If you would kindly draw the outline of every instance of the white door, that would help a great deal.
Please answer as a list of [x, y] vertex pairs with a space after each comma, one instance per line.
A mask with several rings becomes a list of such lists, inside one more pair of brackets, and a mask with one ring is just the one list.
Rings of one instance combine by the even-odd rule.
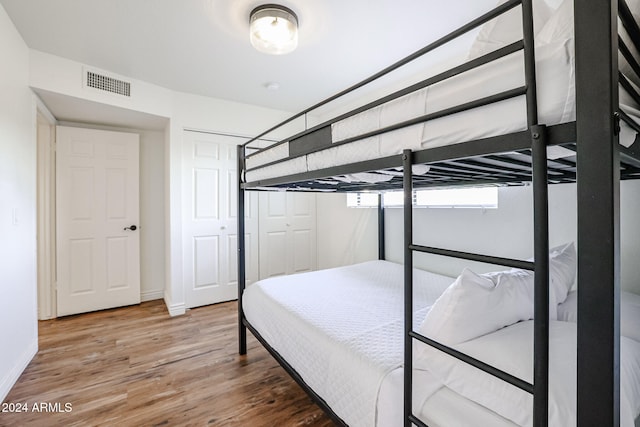
[[135, 134], [58, 126], [56, 130], [56, 194], [57, 314], [60, 316], [140, 303], [140, 298], [139, 219], [139, 136]]
[[260, 236], [260, 279], [276, 276], [315, 270], [317, 266], [316, 211], [316, 198], [314, 193], [278, 192], [269, 191], [260, 193], [260, 220], [259, 224]]
[[[238, 247], [237, 224], [237, 151], [237, 144], [242, 141], [235, 137], [197, 132], [185, 131], [183, 141], [183, 194], [185, 198], [183, 206], [184, 266], [185, 299], [187, 307], [194, 307], [237, 299], [237, 251]], [[257, 227], [257, 194], [247, 191], [245, 202], [245, 216], [246, 268], [247, 284], [257, 279], [258, 250]]]

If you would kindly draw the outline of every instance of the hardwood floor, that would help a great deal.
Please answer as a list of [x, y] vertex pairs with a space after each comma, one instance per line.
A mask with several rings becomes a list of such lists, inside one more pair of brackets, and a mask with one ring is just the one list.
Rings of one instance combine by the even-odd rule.
[[237, 355], [237, 311], [235, 302], [193, 309], [183, 316], [170, 318], [162, 301], [153, 301], [134, 306], [39, 322], [39, 352], [8, 395], [2, 406], [27, 404], [27, 412], [0, 412], [0, 426], [252, 426], [333, 426], [332, 422], [248, 332], [248, 355]]

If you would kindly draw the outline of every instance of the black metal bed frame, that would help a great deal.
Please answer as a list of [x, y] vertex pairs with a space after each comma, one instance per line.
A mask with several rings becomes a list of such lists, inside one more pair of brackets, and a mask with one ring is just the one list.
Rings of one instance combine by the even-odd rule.
[[[405, 426], [427, 426], [412, 413], [412, 353], [414, 339], [427, 344], [533, 394], [534, 427], [542, 427], [548, 424], [549, 298], [549, 268], [548, 183], [578, 182], [578, 277], [579, 281], [577, 339], [577, 418], [579, 426], [618, 426], [620, 401], [619, 339], [620, 291], [620, 179], [640, 178], [640, 149], [619, 147], [618, 136], [620, 119], [640, 133], [640, 127], [618, 107], [618, 87], [619, 83], [640, 105], [640, 96], [618, 70], [618, 50], [640, 77], [640, 66], [618, 35], [617, 26], [618, 15], [637, 48], [640, 44], [640, 29], [624, 0], [574, 1], [576, 74], [576, 121], [548, 127], [538, 122], [532, 10], [532, 0], [509, 0], [477, 19], [363, 81], [293, 116], [238, 147], [238, 236], [244, 236], [244, 191], [261, 187], [282, 187], [303, 191], [325, 190], [350, 191], [404, 189], [405, 348], [404, 373]], [[400, 155], [252, 182], [245, 182], [246, 159], [264, 150], [254, 148], [254, 153], [247, 154], [250, 144], [284, 125], [385, 75], [518, 5], [522, 6], [523, 39], [489, 54], [482, 56], [267, 147], [289, 143], [290, 155], [285, 160], [306, 155], [327, 148], [327, 137], [331, 147], [518, 96], [526, 96], [527, 130], [448, 146], [417, 151], [406, 150]], [[413, 252], [421, 252], [535, 271], [534, 320], [534, 380], [531, 384], [415, 332], [412, 323], [413, 291]], [[532, 181], [534, 220], [534, 262], [488, 256], [419, 245], [413, 242], [412, 191], [414, 187], [465, 185], [520, 185], [525, 181]], [[521, 50], [525, 65], [525, 86], [407, 121], [357, 137], [331, 143], [330, 125], [335, 122]], [[246, 280], [244, 238], [239, 238], [238, 260], [239, 354], [246, 354], [246, 328], [250, 330], [274, 357], [328, 414], [338, 425], [346, 425], [281, 356], [260, 335], [244, 316], [242, 298]], [[364, 171], [382, 170], [403, 166], [403, 175], [383, 184], [325, 183], [333, 176]], [[575, 156], [567, 159], [548, 160], [546, 147], [559, 144], [576, 152]], [[379, 258], [384, 260], [384, 208], [379, 195]], [[412, 176], [412, 164], [428, 163], [431, 167], [429, 177]]]

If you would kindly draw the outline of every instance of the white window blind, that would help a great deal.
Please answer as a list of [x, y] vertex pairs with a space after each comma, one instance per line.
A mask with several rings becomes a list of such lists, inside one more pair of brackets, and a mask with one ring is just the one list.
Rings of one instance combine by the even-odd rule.
[[[417, 207], [436, 208], [473, 208], [492, 209], [498, 207], [498, 191], [497, 187], [473, 187], [469, 188], [443, 189], [414, 190], [413, 195], [413, 206]], [[372, 193], [364, 192], [362, 193], [347, 193], [347, 207], [378, 207], [378, 193]], [[383, 201], [385, 207], [403, 207], [403, 191], [390, 191], [383, 193]]]

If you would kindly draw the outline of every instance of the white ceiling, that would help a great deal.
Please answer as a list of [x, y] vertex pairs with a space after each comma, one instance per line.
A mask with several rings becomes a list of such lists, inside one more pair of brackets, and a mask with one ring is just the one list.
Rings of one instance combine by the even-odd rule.
[[[173, 90], [291, 111], [299, 111], [371, 75], [380, 69], [413, 52], [492, 7], [497, 0], [285, 0], [280, 3], [297, 12], [300, 25], [299, 48], [291, 54], [280, 56], [263, 55], [252, 48], [248, 39], [248, 19], [251, 9], [265, 2], [256, 0], [0, 0], [29, 47], [73, 60], [121, 75], [149, 82]], [[272, 82], [280, 84], [277, 91], [267, 90], [266, 85]]]

